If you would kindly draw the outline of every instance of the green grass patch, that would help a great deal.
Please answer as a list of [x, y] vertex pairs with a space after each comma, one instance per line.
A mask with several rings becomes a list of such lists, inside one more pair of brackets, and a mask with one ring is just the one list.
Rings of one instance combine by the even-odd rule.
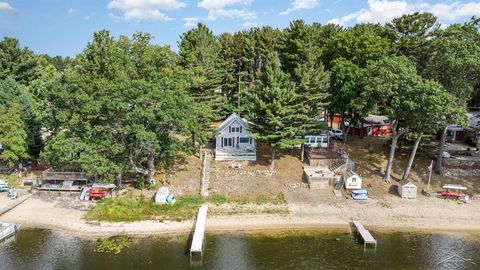
[[8, 180], [8, 185], [11, 186], [19, 186], [20, 184], [20, 182], [17, 176], [13, 174], [0, 174], [0, 179], [4, 179]]
[[105, 198], [98, 202], [96, 206], [89, 210], [85, 216], [86, 220], [108, 221], [119, 222], [125, 221], [129, 222], [145, 220], [171, 220], [180, 221], [194, 218], [199, 206], [204, 202], [201, 196], [186, 197], [178, 198], [176, 204], [172, 205], [161, 205], [155, 204], [152, 200], [148, 199], [143, 196], [135, 197], [128, 195], [127, 196], [114, 199], [110, 198]]
[[113, 222], [131, 222], [145, 220], [172, 220], [176, 221], [189, 220], [194, 218], [200, 206], [204, 203], [212, 203], [219, 205], [229, 203], [241, 205], [250, 204], [267, 204], [280, 205], [286, 203], [282, 193], [275, 196], [261, 196], [249, 198], [243, 197], [228, 198], [222, 195], [213, 195], [207, 198], [199, 196], [179, 197], [174, 205], [161, 205], [155, 204], [152, 200], [142, 196], [136, 197], [130, 194], [127, 194], [119, 198], [105, 198], [98, 202], [94, 207], [89, 210], [85, 216], [85, 220], [91, 220]]
[[209, 197], [209, 201], [216, 204], [224, 204], [228, 202], [228, 200], [226, 196], [216, 194], [214, 195], [213, 195]]

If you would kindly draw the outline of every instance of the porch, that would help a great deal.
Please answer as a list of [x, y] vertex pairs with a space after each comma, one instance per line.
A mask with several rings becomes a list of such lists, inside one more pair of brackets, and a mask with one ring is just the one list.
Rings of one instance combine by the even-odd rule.
[[236, 160], [255, 161], [256, 159], [256, 153], [255, 148], [251, 147], [253, 148], [224, 148], [216, 149], [215, 156], [215, 160], [220, 161], [232, 161]]

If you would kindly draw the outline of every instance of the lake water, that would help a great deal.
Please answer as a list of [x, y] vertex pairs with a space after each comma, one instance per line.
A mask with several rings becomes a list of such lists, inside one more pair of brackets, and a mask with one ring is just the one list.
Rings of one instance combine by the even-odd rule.
[[212, 234], [208, 233], [204, 258], [202, 266], [191, 266], [187, 250], [188, 236], [150, 237], [133, 239], [132, 244], [119, 255], [94, 253], [98, 240], [90, 240], [68, 236], [47, 230], [23, 229], [17, 235], [15, 240], [0, 245], [0, 269], [147, 269], [361, 269], [480, 269], [480, 243], [478, 236], [457, 236], [437, 234], [389, 233], [372, 233], [378, 241], [378, 249], [364, 252], [363, 245], [358, 243], [348, 232], [336, 231], [273, 232], [256, 234], [247, 233]]

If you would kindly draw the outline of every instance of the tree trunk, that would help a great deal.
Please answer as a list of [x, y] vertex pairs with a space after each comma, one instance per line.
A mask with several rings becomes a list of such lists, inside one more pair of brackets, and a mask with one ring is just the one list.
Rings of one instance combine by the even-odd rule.
[[154, 164], [155, 159], [153, 155], [150, 155], [148, 158], [147, 163], [148, 167], [147, 176], [147, 180], [150, 184], [155, 185], [156, 185], [156, 182], [154, 177], [155, 175], [155, 162]]
[[276, 149], [272, 147], [271, 160], [271, 162], [270, 165], [272, 173], [274, 171], [274, 167], [275, 159]]
[[443, 130], [440, 140], [438, 148], [437, 157], [435, 164], [435, 168], [434, 169], [435, 173], [440, 174], [442, 174], [442, 170], [443, 164], [442, 165], [443, 159], [443, 153], [445, 150], [445, 143], [448, 131], [448, 124]]
[[116, 179], [116, 184], [118, 188], [122, 188], [122, 173], [120, 173], [115, 177]]
[[238, 62], [237, 65], [237, 72], [238, 78], [237, 85], [238, 97], [237, 112], [240, 116], [241, 97], [241, 86], [240, 67], [240, 62]]
[[404, 180], [408, 178], [412, 165], [415, 158], [416, 153], [421, 140], [423, 136], [423, 133], [418, 134], [418, 135], [414, 144], [414, 146], [410, 155], [409, 160], [402, 177], [402, 180]]
[[192, 145], [192, 147], [195, 148], [195, 142], [196, 142], [195, 138], [195, 134], [193, 132], [191, 135]]
[[343, 143], [346, 143], [347, 139], [347, 133], [348, 135], [350, 128], [350, 124], [346, 129], [345, 131], [344, 129], [343, 139]]
[[392, 132], [392, 140], [390, 152], [388, 157], [386, 171], [384, 176], [383, 179], [386, 182], [390, 182], [391, 171], [394, 157], [399, 136], [397, 128], [397, 122], [395, 121], [393, 125]]
[[304, 160], [304, 156], [305, 146], [302, 142], [301, 147], [301, 155], [300, 153], [301, 157], [301, 161], [303, 162]]

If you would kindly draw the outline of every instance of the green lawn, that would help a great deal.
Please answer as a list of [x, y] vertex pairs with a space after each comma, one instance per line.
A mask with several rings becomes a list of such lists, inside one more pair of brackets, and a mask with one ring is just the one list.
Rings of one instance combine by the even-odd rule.
[[222, 195], [213, 195], [207, 198], [204, 198], [200, 196], [180, 197], [174, 205], [160, 205], [156, 204], [151, 200], [143, 196], [136, 197], [129, 195], [114, 199], [110, 198], [105, 198], [98, 202], [95, 207], [89, 210], [85, 217], [86, 220], [120, 222], [125, 221], [129, 222], [145, 220], [167, 220], [180, 221], [194, 218], [200, 205], [207, 202], [219, 205], [228, 203], [241, 205], [248, 204], [272, 204], [277, 205], [286, 203], [282, 194], [275, 197], [260, 196], [256, 198], [228, 198]]

